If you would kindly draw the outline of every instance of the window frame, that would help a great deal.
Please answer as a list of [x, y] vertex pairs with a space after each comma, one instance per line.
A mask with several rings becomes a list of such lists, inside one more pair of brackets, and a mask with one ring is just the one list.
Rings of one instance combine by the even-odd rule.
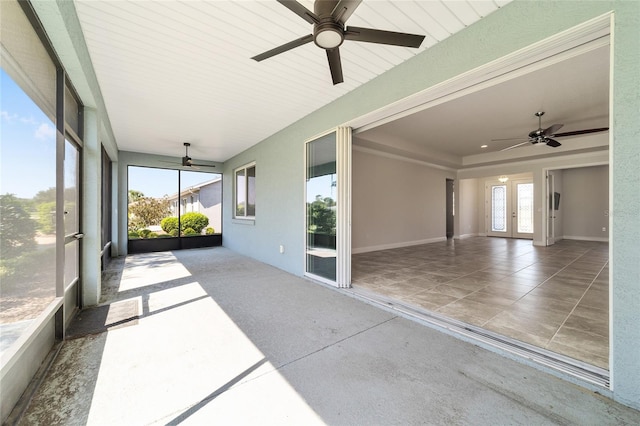
[[[249, 188], [248, 170], [254, 168], [254, 173], [253, 175], [255, 181], [256, 177], [255, 171], [256, 167], [256, 162], [254, 161], [234, 169], [233, 173], [234, 177], [233, 186], [233, 218], [238, 220], [255, 221], [255, 203], [254, 206], [254, 215], [248, 215], [249, 193], [250, 193]], [[238, 215], [238, 195], [242, 193], [240, 191], [243, 193], [246, 205], [245, 208], [244, 215]], [[238, 172], [243, 172], [245, 177], [244, 188], [238, 188]], [[254, 198], [256, 191], [254, 182]]]

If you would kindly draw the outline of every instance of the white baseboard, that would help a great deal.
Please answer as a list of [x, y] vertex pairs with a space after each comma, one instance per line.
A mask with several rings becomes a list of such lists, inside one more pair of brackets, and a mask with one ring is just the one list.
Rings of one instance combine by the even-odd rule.
[[595, 237], [575, 236], [565, 236], [567, 235], [563, 236], [563, 239], [568, 240], [588, 241], [601, 242], [609, 242], [609, 238], [607, 237]]
[[356, 248], [352, 248], [352, 254], [356, 254], [390, 249], [406, 247], [431, 243], [438, 242], [446, 241], [448, 239], [445, 237], [436, 237], [438, 238], [433, 238], [413, 241], [394, 243], [373, 246]]
[[480, 236], [484, 236], [482, 234], [476, 233], [471, 233], [467, 234], [463, 234], [458, 236], [454, 236], [454, 239], [463, 239]]

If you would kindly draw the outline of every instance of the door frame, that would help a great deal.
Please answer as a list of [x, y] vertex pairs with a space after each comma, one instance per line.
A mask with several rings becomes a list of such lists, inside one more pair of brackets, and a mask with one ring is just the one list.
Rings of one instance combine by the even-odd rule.
[[[349, 288], [351, 284], [351, 257], [352, 253], [351, 240], [351, 218], [352, 166], [352, 128], [345, 126], [339, 126], [308, 139], [304, 143], [303, 158], [303, 207], [302, 211], [304, 228], [303, 235], [303, 255], [304, 275], [317, 281], [339, 288]], [[308, 242], [307, 231], [308, 227], [307, 218], [307, 148], [309, 144], [334, 132], [336, 140], [336, 277], [335, 282], [307, 271], [307, 246]]]

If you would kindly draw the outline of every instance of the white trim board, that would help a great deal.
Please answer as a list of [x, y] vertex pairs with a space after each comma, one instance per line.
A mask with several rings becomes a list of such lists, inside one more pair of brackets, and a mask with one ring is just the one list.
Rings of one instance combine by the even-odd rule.
[[407, 247], [432, 243], [445, 241], [448, 239], [445, 237], [438, 237], [434, 238], [404, 242], [392, 243], [373, 246], [364, 247], [358, 248], [352, 248], [352, 254], [357, 254], [370, 252], [384, 250]]
[[388, 153], [370, 148], [360, 146], [356, 145], [352, 145], [352, 150], [379, 156], [392, 159], [421, 165], [436, 169], [438, 169], [453, 172], [457, 172], [458, 169], [444, 166], [433, 163], [428, 162], [407, 157], [401, 155]]
[[579, 236], [563, 236], [563, 238], [561, 239], [568, 240], [586, 241], [601, 242], [609, 242], [609, 238], [607, 237], [599, 237]]
[[486, 234], [474, 233], [470, 233], [468, 234], [464, 234], [452, 237], [456, 240], [460, 240], [475, 237], [482, 236], [486, 236]]

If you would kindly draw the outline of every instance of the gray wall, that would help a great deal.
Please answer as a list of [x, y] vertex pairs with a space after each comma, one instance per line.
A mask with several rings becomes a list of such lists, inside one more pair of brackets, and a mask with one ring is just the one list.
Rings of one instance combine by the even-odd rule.
[[[637, 189], [640, 185], [640, 145], [636, 142], [640, 129], [636, 114], [640, 107], [640, 95], [637, 88], [637, 77], [640, 73], [640, 39], [637, 34], [640, 23], [640, 2], [624, 1], [547, 1], [543, 2], [514, 2], [458, 33], [277, 133], [225, 163], [224, 205], [231, 206], [232, 189], [231, 180], [233, 169], [251, 161], [256, 161], [257, 196], [256, 221], [250, 225], [235, 222], [228, 207], [223, 214], [226, 247], [299, 275], [303, 273], [304, 213], [303, 187], [304, 183], [304, 142], [325, 131], [513, 52], [581, 23], [611, 11], [615, 11], [613, 56], [612, 137], [614, 141], [611, 154], [613, 168], [612, 271], [613, 294], [611, 356], [613, 394], [616, 399], [640, 409], [640, 328], [637, 314], [640, 310], [640, 294], [636, 285], [640, 276], [640, 257], [637, 243], [640, 239], [640, 195]], [[475, 178], [488, 175], [478, 171], [459, 178]], [[534, 184], [540, 186], [544, 181], [540, 172], [534, 175]], [[288, 247], [284, 254], [278, 254], [279, 243]], [[539, 194], [538, 207], [542, 201]]]
[[470, 236], [475, 236], [480, 233], [481, 226], [479, 226], [480, 213], [479, 212], [479, 196], [483, 197], [483, 193], [479, 191], [479, 185], [483, 184], [477, 179], [463, 179], [456, 182], [455, 194], [456, 212], [456, 219], [454, 229], [455, 236], [462, 238]]
[[455, 172], [438, 169], [407, 159], [394, 158], [387, 155], [367, 152], [354, 148], [353, 152], [352, 187], [352, 245], [354, 253], [398, 247], [446, 239], [446, 218], [445, 214], [446, 178], [455, 178]]
[[562, 209], [562, 224], [563, 237], [567, 239], [573, 239], [603, 241], [608, 241], [608, 234], [609, 228], [608, 217], [605, 213], [609, 211], [609, 166], [604, 166], [567, 169], [562, 172], [562, 188], [560, 205]]

